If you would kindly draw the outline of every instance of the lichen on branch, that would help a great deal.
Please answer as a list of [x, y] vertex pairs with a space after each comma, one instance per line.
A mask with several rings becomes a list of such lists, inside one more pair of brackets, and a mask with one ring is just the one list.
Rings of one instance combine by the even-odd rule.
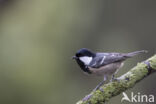
[[156, 72], [156, 55], [153, 56], [145, 61], [137, 64], [137, 65], [125, 74], [117, 78], [121, 80], [119, 81], [115, 81], [107, 83], [109, 84], [104, 84], [104, 85], [100, 87], [100, 90], [94, 91], [89, 94], [90, 98], [86, 100], [81, 100], [76, 103], [79, 104], [103, 104], [108, 101], [110, 101], [108, 100], [114, 96], [118, 95], [124, 91], [134, 86], [135, 84], [151, 74], [155, 72]]

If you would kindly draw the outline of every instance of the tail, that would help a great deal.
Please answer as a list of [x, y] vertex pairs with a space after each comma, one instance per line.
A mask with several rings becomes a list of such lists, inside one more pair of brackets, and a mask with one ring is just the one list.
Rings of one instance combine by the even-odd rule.
[[130, 58], [136, 55], [143, 53], [147, 53], [149, 51], [145, 50], [140, 50], [142, 51], [138, 51], [127, 53], [124, 55], [125, 57]]

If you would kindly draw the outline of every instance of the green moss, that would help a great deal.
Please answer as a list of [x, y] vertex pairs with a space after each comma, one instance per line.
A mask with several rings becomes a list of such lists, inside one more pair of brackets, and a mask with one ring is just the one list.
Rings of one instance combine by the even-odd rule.
[[155, 55], [147, 61], [151, 62], [150, 63], [151, 67], [155, 70], [156, 70], [156, 63], [155, 65], [156, 61], [156, 55]]
[[[101, 87], [104, 91], [103, 92], [99, 90], [98, 90], [94, 92], [92, 92], [93, 96], [88, 100], [83, 102], [84, 101], [80, 101], [76, 104], [102, 104], [107, 101], [112, 97], [117, 95], [129, 88], [133, 87], [135, 84], [146, 76], [147, 76], [148, 71], [147, 69], [147, 65], [144, 63], [138, 63], [136, 67], [133, 68], [128, 72], [120, 77], [120, 81], [111, 82]], [[156, 70], [156, 55], [151, 58], [147, 60], [149, 61], [152, 68]]]

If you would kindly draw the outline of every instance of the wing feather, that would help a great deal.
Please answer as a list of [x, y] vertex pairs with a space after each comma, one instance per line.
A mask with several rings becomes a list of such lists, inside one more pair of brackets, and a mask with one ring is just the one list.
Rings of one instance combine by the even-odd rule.
[[94, 59], [90, 62], [89, 67], [95, 68], [99, 68], [99, 67], [103, 66], [116, 62], [124, 61], [126, 58], [125, 56], [124, 58], [124, 55], [120, 53], [97, 53], [95, 58], [92, 58]]

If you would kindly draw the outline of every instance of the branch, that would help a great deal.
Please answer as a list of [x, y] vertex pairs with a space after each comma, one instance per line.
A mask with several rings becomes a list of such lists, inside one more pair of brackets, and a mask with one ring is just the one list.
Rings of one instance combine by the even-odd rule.
[[136, 66], [129, 71], [125, 74], [119, 77], [120, 81], [115, 81], [107, 83], [109, 84], [104, 84], [104, 85], [100, 87], [100, 90], [94, 91], [93, 91], [82, 100], [78, 101], [77, 104], [103, 104], [105, 102], [109, 101], [109, 99], [117, 95], [118, 95], [124, 91], [132, 87], [141, 80], [153, 73], [156, 72], [156, 55], [154, 55], [154, 56], [150, 58], [143, 62], [137, 64], [137, 66]]

